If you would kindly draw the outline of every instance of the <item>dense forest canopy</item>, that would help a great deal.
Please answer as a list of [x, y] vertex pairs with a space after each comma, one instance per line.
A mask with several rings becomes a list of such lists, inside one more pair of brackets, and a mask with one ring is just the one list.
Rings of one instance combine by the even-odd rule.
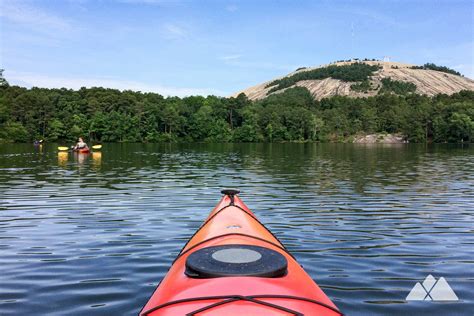
[[271, 95], [264, 100], [250, 102], [244, 94], [234, 98], [192, 96], [183, 98], [162, 96], [158, 94], [100, 88], [82, 88], [78, 91], [63, 89], [26, 88], [8, 85], [3, 79], [0, 85], [0, 141], [29, 142], [35, 139], [44, 139], [48, 141], [71, 141], [80, 136], [84, 136], [90, 141], [115, 142], [266, 142], [299, 141], [349, 141], [353, 135], [369, 133], [403, 133], [410, 142], [457, 142], [474, 140], [474, 91], [463, 91], [452, 96], [440, 95], [432, 98], [405, 92], [413, 90], [413, 86], [387, 81], [386, 92], [368, 98], [353, 98], [336, 96], [318, 101], [313, 98], [307, 89], [299, 87], [288, 89], [281, 93]]
[[384, 78], [380, 81], [382, 82], [382, 86], [380, 90], [379, 89], [379, 94], [388, 93], [392, 92], [399, 95], [405, 95], [411, 93], [415, 93], [416, 89], [416, 85], [412, 82], [408, 82], [393, 80], [390, 78]]

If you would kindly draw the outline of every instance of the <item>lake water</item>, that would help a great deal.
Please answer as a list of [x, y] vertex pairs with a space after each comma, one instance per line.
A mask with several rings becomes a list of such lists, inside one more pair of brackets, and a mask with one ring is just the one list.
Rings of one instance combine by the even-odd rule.
[[[474, 305], [474, 146], [466, 146], [303, 144], [106, 144], [100, 154], [80, 156], [57, 153], [53, 144], [40, 149], [29, 145], [0, 145], [0, 315], [136, 315], [166, 272], [178, 251], [199, 226], [220, 198], [220, 188], [236, 187], [242, 190], [241, 197], [267, 227], [273, 231], [342, 311], [349, 315], [473, 315]], [[404, 301], [410, 289], [429, 274], [445, 278], [460, 299], [456, 302]]]

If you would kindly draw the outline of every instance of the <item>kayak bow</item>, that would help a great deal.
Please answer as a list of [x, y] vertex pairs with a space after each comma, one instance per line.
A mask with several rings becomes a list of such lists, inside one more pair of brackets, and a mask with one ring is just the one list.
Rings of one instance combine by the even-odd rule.
[[175, 260], [170, 269], [140, 313], [141, 316], [196, 315], [319, 315], [343, 315], [272, 233], [258, 220], [237, 195], [240, 191], [229, 189], [222, 191], [224, 196], [205, 221], [183, 248]]
[[89, 148], [82, 148], [84, 149], [79, 149], [73, 150], [74, 152], [81, 153], [89, 153], [91, 152]]
[[[77, 149], [73, 149], [73, 147], [60, 146], [56, 148], [59, 150], [57, 151], [72, 151], [82, 153], [87, 153], [91, 152], [90, 148]], [[96, 150], [100, 150], [102, 148], [102, 144], [92, 145], [92, 149]]]
[[78, 149], [74, 149], [63, 146], [59, 146], [58, 149], [58, 151], [72, 151], [78, 153], [89, 153], [91, 152], [89, 148]]

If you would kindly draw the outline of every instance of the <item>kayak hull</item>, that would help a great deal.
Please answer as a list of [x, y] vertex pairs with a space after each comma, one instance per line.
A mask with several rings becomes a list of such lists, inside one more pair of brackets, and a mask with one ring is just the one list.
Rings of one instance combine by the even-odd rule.
[[[174, 315], [314, 315], [341, 315], [337, 308], [271, 232], [261, 224], [255, 216], [237, 196], [225, 196], [211, 213], [205, 222], [184, 247], [178, 256], [165, 277], [157, 288], [139, 315], [159, 315], [163, 316]], [[205, 248], [225, 245], [245, 245], [262, 247], [278, 252], [287, 260], [287, 272], [285, 276], [273, 277], [236, 276], [209, 278], [193, 278], [186, 275], [186, 260], [191, 254]]]
[[91, 152], [90, 149], [78, 149], [76, 150], [75, 151], [75, 152], [80, 153], [86, 154]]

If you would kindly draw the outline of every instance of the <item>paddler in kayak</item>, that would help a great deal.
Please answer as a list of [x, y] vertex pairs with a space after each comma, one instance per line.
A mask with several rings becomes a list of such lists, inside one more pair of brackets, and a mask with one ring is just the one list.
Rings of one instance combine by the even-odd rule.
[[84, 142], [82, 137], [80, 137], [79, 136], [77, 144], [73, 147], [74, 152], [75, 151], [88, 152], [89, 150], [89, 148], [85, 142]]

